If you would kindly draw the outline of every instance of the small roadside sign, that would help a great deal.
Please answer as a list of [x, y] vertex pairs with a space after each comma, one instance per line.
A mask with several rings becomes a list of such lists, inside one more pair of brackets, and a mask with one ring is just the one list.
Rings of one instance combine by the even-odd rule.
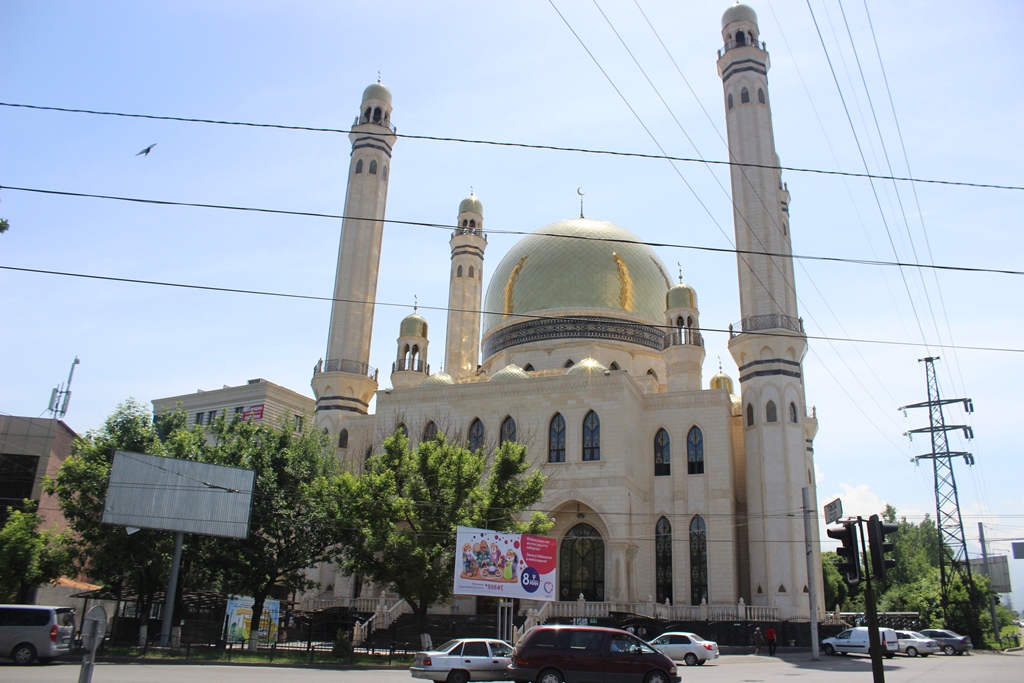
[[841, 499], [837, 498], [837, 499], [827, 504], [824, 509], [825, 513], [825, 518], [826, 524], [831, 524], [837, 521], [842, 517], [843, 511]]

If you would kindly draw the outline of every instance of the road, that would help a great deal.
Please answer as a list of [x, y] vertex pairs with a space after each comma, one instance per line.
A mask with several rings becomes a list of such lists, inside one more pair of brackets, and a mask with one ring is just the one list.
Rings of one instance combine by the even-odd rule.
[[[134, 683], [156, 681], [164, 683], [286, 683], [293, 681], [304, 683], [410, 683], [414, 681], [406, 670], [340, 670], [201, 664], [99, 664], [95, 667], [93, 683]], [[863, 683], [871, 681], [870, 661], [867, 657], [851, 656], [822, 657], [818, 662], [812, 661], [808, 653], [773, 658], [749, 655], [727, 656], [701, 667], [679, 667], [685, 683], [723, 682], [764, 683], [791, 683], [796, 682]], [[912, 659], [900, 657], [885, 661], [885, 679], [887, 683], [1024, 683], [1024, 653], [1016, 652], [1004, 654], [978, 653], [968, 656], [934, 655], [930, 657]], [[0, 663], [0, 681], [7, 683], [77, 683], [80, 666], [64, 663], [45, 666], [20, 667]]]

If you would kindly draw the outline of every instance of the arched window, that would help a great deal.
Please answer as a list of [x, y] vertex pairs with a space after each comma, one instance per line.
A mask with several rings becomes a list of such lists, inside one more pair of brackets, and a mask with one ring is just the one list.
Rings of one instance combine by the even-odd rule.
[[373, 113], [373, 120], [376, 124], [380, 122], [382, 113], [380, 107], [375, 107]]
[[563, 368], [568, 368], [573, 367], [574, 363], [572, 359], [569, 359], [564, 363]]
[[746, 36], [744, 32], [741, 31], [736, 34], [736, 41], [737, 45], [746, 45]]
[[649, 368], [646, 373], [647, 375], [651, 376], [656, 380], [658, 379], [656, 374], [654, 370], [651, 368]]
[[559, 412], [550, 420], [549, 433], [549, 447], [548, 462], [552, 463], [559, 462], [565, 462], [566, 440], [566, 424], [564, 419]]
[[475, 276], [475, 271], [474, 266], [470, 265], [468, 272], [468, 277], [472, 280]]
[[463, 219], [462, 223], [462, 227], [467, 227], [468, 225], [468, 220], [464, 219]]
[[511, 416], [507, 416], [503, 421], [500, 428], [499, 445], [503, 444], [508, 441], [513, 442], [517, 441], [517, 430], [515, 421]]
[[749, 103], [750, 99], [749, 90], [745, 87], [741, 89], [741, 103]]
[[782, 223], [782, 227], [783, 235], [785, 236], [789, 235], [788, 234], [787, 224], [784, 222]]
[[376, 160], [371, 160], [369, 166], [369, 174], [377, 174], [377, 169], [378, 165]]
[[595, 461], [600, 460], [600, 421], [596, 412], [592, 410], [586, 414], [583, 423], [583, 461]]
[[776, 404], [773, 400], [769, 400], [766, 406], [765, 412], [766, 418], [766, 422], [770, 423], [774, 423], [778, 422], [778, 413]]
[[348, 448], [349, 434], [347, 429], [342, 429], [339, 434], [338, 439], [338, 448], [346, 449]]
[[691, 605], [700, 605], [703, 601], [707, 602], [708, 592], [707, 549], [707, 541], [706, 526], [703, 519], [699, 516], [695, 516], [692, 520], [689, 527], [690, 541], [690, 571]]
[[798, 418], [797, 409], [795, 404], [796, 403], [792, 402], [789, 404], [790, 422], [795, 424], [798, 423]]
[[469, 223], [469, 227], [474, 228], [476, 227], [476, 224], [475, 219], [470, 219]]
[[620, 366], [615, 362], [613, 360], [609, 366], [609, 370], [616, 371], [620, 370]]
[[655, 532], [656, 545], [655, 550], [656, 585], [657, 604], [665, 604], [666, 599], [672, 601], [674, 597], [672, 583], [672, 538], [671, 525], [667, 518], [663, 516], [657, 522]]
[[383, 167], [382, 165], [382, 179], [387, 182], [388, 176], [388, 168], [385, 164]]
[[535, 371], [535, 369], [533, 365], [529, 363], [522, 369], [527, 372], [531, 372]]
[[361, 174], [363, 171], [363, 160], [359, 158], [356, 162], [355, 169], [355, 174]]
[[730, 110], [734, 107], [734, 103], [733, 96], [730, 92], [727, 97], [727, 106]]
[[573, 527], [562, 540], [560, 549], [559, 598], [564, 601], [575, 601], [581, 593], [586, 601], [604, 601], [605, 597], [604, 589], [605, 545], [598, 531], [589, 524], [581, 523]]
[[429, 421], [424, 428], [421, 441], [433, 441], [437, 437], [438, 431], [437, 425], [433, 421]]
[[407, 440], [409, 436], [409, 433], [408, 429], [404, 423], [400, 423], [396, 431], [401, 431]]
[[758, 91], [758, 100], [759, 104], [765, 104], [765, 96], [763, 88], [759, 88]]
[[746, 411], [746, 424], [749, 428], [754, 425], [754, 412], [752, 404], [748, 403]]
[[670, 439], [667, 431], [663, 428], [657, 432], [654, 441], [654, 472], [655, 476], [670, 476]]
[[457, 272], [456, 276], [459, 278], [463, 277], [463, 268], [460, 264], [457, 268]]
[[701, 430], [695, 426], [689, 432], [687, 438], [687, 456], [688, 474], [692, 475], [704, 473], [704, 459], [703, 438]]
[[484, 426], [482, 422], [479, 418], [473, 420], [470, 426], [469, 433], [469, 450], [475, 452], [483, 448], [485, 436]]

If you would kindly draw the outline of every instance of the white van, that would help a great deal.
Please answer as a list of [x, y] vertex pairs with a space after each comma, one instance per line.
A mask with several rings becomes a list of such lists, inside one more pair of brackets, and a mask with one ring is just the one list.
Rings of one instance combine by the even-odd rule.
[[58, 656], [70, 654], [73, 646], [74, 626], [74, 610], [67, 607], [53, 607], [29, 605], [0, 605], [0, 656], [12, 659], [15, 664], [24, 665], [30, 664], [37, 660], [45, 663]]
[[[869, 635], [868, 627], [855, 627], [844, 631], [832, 638], [822, 640], [822, 648], [827, 655], [855, 653], [870, 654]], [[898, 649], [898, 640], [895, 630], [889, 628], [879, 627], [878, 632], [883, 654], [887, 658], [893, 658]]]

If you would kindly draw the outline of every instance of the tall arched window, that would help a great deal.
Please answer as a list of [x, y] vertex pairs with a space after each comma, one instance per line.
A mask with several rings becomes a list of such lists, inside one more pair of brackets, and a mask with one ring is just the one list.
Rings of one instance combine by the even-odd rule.
[[727, 105], [730, 110], [734, 107], [733, 95], [730, 92], [727, 97]]
[[503, 421], [500, 428], [499, 445], [500, 445], [508, 441], [513, 442], [517, 441], [517, 430], [515, 421], [511, 416], [507, 416]]
[[354, 173], [357, 174], [361, 174], [363, 171], [363, 161], [362, 159], [358, 159], [355, 166], [355, 170]]
[[657, 433], [654, 440], [654, 472], [655, 476], [670, 476], [670, 440], [668, 432], [662, 427]]
[[694, 426], [689, 432], [687, 438], [687, 456], [688, 474], [692, 475], [704, 473], [704, 453], [702, 432], [698, 427]]
[[380, 107], [375, 107], [373, 113], [373, 122], [380, 123], [382, 113]]
[[438, 429], [434, 421], [429, 421], [424, 428], [421, 441], [433, 441], [437, 437]]
[[386, 181], [388, 180], [388, 168], [385, 164], [382, 167], [382, 173], [381, 175], [383, 180]]
[[765, 414], [766, 416], [766, 422], [770, 423], [774, 423], [778, 422], [778, 413], [776, 404], [773, 400], [769, 400], [766, 406]]
[[457, 272], [456, 277], [460, 278], [463, 277], [463, 267], [464, 266], [460, 265], [457, 268]]
[[671, 525], [668, 519], [663, 515], [656, 524], [655, 535], [656, 544], [655, 551], [656, 586], [657, 604], [665, 604], [666, 599], [674, 602], [674, 597], [672, 581], [672, 538]]
[[347, 449], [348, 447], [349, 435], [347, 429], [342, 429], [339, 434], [338, 441], [338, 448]]
[[754, 425], [754, 412], [752, 404], [748, 403], [746, 411], [746, 425], [749, 427]]
[[548, 463], [565, 462], [566, 440], [566, 426], [565, 421], [559, 412], [550, 420], [549, 433], [549, 444]]
[[469, 225], [471, 228], [475, 228], [476, 226], [476, 224], [475, 219], [470, 219], [469, 224]]
[[592, 410], [585, 416], [583, 423], [583, 461], [595, 461], [600, 460], [600, 421], [596, 412]]
[[376, 160], [371, 160], [369, 166], [369, 174], [377, 174], [377, 169], [378, 165]]
[[708, 593], [707, 544], [706, 526], [703, 519], [699, 516], [695, 516], [692, 520], [689, 527], [690, 541], [690, 573], [691, 605], [700, 605], [703, 601], [707, 601]]
[[604, 586], [604, 543], [598, 531], [589, 524], [581, 523], [571, 528], [562, 541], [560, 549], [559, 598], [564, 601], [575, 601], [581, 593], [586, 601], [605, 601]]
[[789, 405], [790, 421], [792, 423], [798, 423], [798, 418], [797, 409], [795, 403], [791, 402]]
[[482, 422], [479, 418], [473, 420], [470, 426], [469, 433], [469, 450], [475, 452], [483, 448], [485, 436], [484, 426]]
[[745, 87], [741, 89], [741, 103], [750, 103], [750, 97], [749, 90]]
[[761, 104], [765, 104], [765, 96], [763, 88], [759, 88], [758, 91], [758, 102]]
[[472, 280], [475, 276], [475, 271], [474, 266], [471, 265], [468, 270], [468, 277]]

